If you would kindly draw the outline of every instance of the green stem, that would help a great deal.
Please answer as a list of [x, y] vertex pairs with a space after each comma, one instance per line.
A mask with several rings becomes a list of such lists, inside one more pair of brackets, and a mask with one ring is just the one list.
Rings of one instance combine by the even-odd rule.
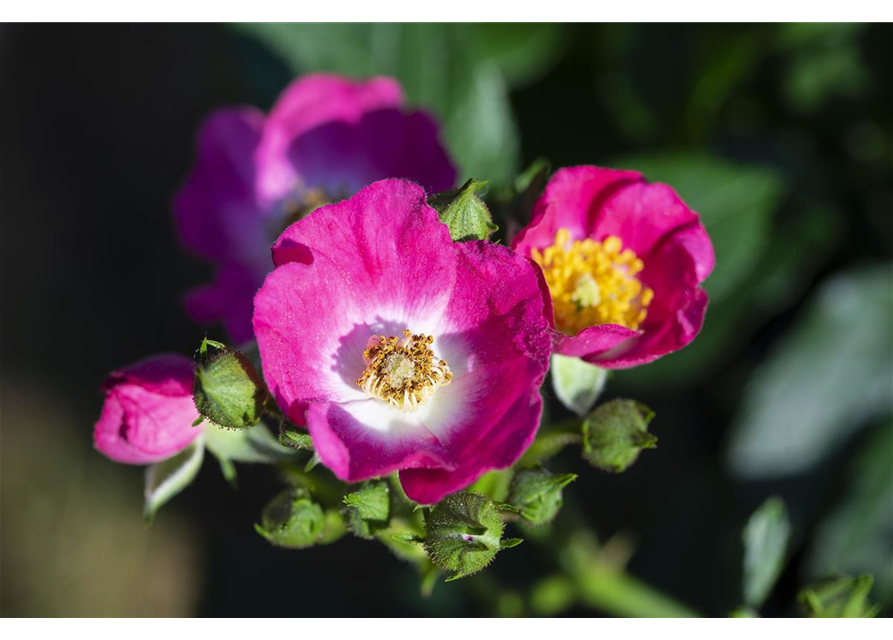
[[634, 577], [622, 570], [601, 566], [597, 563], [592, 563], [573, 576], [579, 599], [587, 605], [613, 615], [628, 617], [659, 618], [698, 617], [697, 613]]

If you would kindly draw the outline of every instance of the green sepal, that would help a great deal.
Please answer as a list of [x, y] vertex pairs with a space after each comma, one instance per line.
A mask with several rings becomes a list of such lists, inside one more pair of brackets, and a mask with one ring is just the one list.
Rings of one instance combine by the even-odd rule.
[[877, 616], [881, 607], [868, 601], [868, 597], [874, 582], [873, 576], [867, 574], [857, 577], [840, 577], [823, 580], [806, 587], [798, 595], [798, 602], [804, 616], [818, 618], [872, 618]]
[[496, 505], [492, 500], [480, 494], [465, 491], [448, 496], [432, 507], [426, 519], [426, 530], [425, 549], [432, 563], [450, 574], [448, 581], [459, 579], [473, 574], [488, 566], [500, 549], [504, 524]]
[[600, 405], [587, 418], [582, 425], [583, 449], [583, 457], [594, 466], [605, 471], [618, 473], [624, 471], [636, 461], [642, 449], [656, 448], [657, 437], [647, 431], [648, 426], [655, 414], [646, 406], [633, 400], [618, 399]]
[[500, 541], [500, 550], [510, 549], [515, 547], [521, 544], [524, 540], [521, 538], [510, 538]]
[[530, 525], [543, 525], [549, 523], [555, 518], [563, 503], [562, 496], [562, 489], [576, 479], [578, 475], [572, 474], [554, 475], [540, 465], [518, 470], [512, 480], [509, 492], [508, 503], [515, 506], [520, 512], [521, 517]]
[[372, 480], [364, 483], [343, 497], [345, 519], [351, 532], [357, 536], [366, 539], [372, 539], [379, 532], [386, 528], [390, 518], [391, 504], [390, 485], [384, 480]]
[[458, 242], [487, 239], [498, 228], [493, 222], [492, 216], [487, 206], [478, 195], [488, 182], [469, 179], [465, 184], [457, 189], [437, 193], [428, 197], [427, 203], [438, 212], [440, 219], [449, 229], [452, 240]]
[[321, 506], [313, 500], [311, 494], [302, 488], [293, 487], [282, 491], [263, 510], [260, 524], [255, 524], [255, 531], [276, 546], [297, 549], [306, 548], [318, 543], [326, 532], [327, 518]]
[[260, 421], [268, 395], [263, 382], [250, 360], [244, 355], [218, 342], [205, 338], [199, 348], [193, 386], [193, 398], [200, 416], [221, 427], [231, 429], [243, 429], [253, 427]]
[[185, 449], [169, 459], [147, 466], [145, 474], [144, 501], [144, 519], [146, 526], [150, 525], [160, 507], [188, 486], [193, 481], [201, 467], [204, 456], [204, 434], [199, 436]]

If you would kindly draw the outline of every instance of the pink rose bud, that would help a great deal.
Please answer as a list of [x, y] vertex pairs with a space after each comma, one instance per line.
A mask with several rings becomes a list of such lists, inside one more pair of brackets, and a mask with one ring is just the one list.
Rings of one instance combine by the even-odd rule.
[[103, 409], [94, 429], [94, 442], [96, 449], [114, 461], [130, 464], [150, 464], [169, 458], [183, 450], [202, 432], [202, 428], [192, 426], [198, 415], [192, 397], [193, 375], [193, 364], [190, 359], [176, 354], [163, 354], [148, 358], [110, 374], [103, 387], [106, 395]]

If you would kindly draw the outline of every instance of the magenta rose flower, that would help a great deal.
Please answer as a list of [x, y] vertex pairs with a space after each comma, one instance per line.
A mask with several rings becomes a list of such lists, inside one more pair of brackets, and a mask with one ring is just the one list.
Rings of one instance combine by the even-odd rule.
[[709, 298], [700, 285], [714, 268], [713, 246], [699, 218], [668, 185], [646, 182], [639, 173], [581, 165], [557, 171], [536, 203], [531, 222], [514, 239], [511, 246], [540, 265], [551, 295], [555, 332], [554, 351], [560, 354], [579, 357], [604, 368], [625, 368], [644, 364], [686, 346], [700, 331]]
[[550, 337], [541, 279], [534, 265], [509, 248], [482, 241], [455, 244], [418, 185], [404, 180], [383, 180], [366, 187], [344, 202], [325, 206], [287, 228], [272, 248], [275, 267], [256, 296], [253, 323], [267, 384], [280, 407], [294, 423], [307, 426], [321, 461], [343, 480], [353, 482], [398, 471], [407, 495], [420, 503], [434, 503], [446, 494], [466, 487], [488, 469], [509, 467], [532, 442], [541, 416], [540, 387], [548, 366]]
[[164, 354], [151, 357], [110, 374], [104, 385], [105, 399], [103, 408], [94, 430], [94, 444], [99, 451], [114, 461], [131, 464], [150, 464], [172, 457], [188, 446], [202, 432], [202, 428], [191, 426], [198, 416], [192, 397], [193, 363], [189, 359], [175, 354]]
[[268, 116], [253, 107], [231, 107], [218, 110], [202, 124], [198, 137], [196, 161], [191, 174], [175, 198], [174, 208], [181, 239], [191, 251], [215, 265], [217, 272], [213, 283], [188, 295], [186, 308], [197, 321], [209, 323], [221, 321], [234, 341], [251, 339], [252, 297], [271, 268], [269, 246], [288, 224], [320, 205], [340, 200], [375, 180], [391, 177], [408, 178], [433, 191], [452, 188], [456, 172], [438, 138], [438, 126], [428, 114], [403, 108], [403, 94], [396, 81], [382, 77], [360, 82], [320, 73], [299, 78], [282, 93]]

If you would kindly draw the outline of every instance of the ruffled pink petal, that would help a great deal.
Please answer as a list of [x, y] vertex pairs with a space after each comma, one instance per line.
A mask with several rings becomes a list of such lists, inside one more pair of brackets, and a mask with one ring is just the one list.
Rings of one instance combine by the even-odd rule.
[[664, 237], [691, 224], [699, 224], [699, 217], [678, 196], [672, 188], [664, 184], [640, 182], [628, 185], [612, 194], [601, 203], [586, 236], [601, 240], [608, 236], [616, 236], [620, 238], [625, 249], [631, 249], [644, 260]]
[[248, 107], [233, 107], [216, 111], [205, 120], [199, 130], [195, 163], [188, 178], [175, 197], [173, 207], [181, 240], [191, 251], [209, 260], [234, 260], [249, 259], [267, 244], [261, 211], [256, 200], [254, 188], [255, 176], [254, 153], [260, 138], [265, 119], [261, 111]]
[[541, 411], [539, 389], [548, 367], [550, 346], [550, 333], [537, 271], [531, 263], [507, 248], [484, 242], [455, 244], [459, 259], [456, 287], [443, 322], [443, 344], [448, 344], [452, 331], [464, 342], [465, 359], [448, 358], [456, 378], [452, 384], [438, 391], [439, 399], [456, 410], [432, 415], [424, 424], [445, 444], [456, 468], [401, 472], [405, 490], [412, 499], [425, 503], [434, 502], [444, 495], [466, 486], [488, 470], [507, 467], [517, 460], [535, 436]]
[[201, 433], [201, 429], [191, 426], [199, 416], [191, 395], [174, 397], [155, 394], [137, 386], [129, 385], [122, 385], [113, 390], [124, 410], [125, 430], [123, 434], [129, 444], [137, 448], [144, 454], [158, 460], [164, 459], [177, 453], [187, 446]]
[[346, 404], [326, 403], [311, 404], [304, 415], [317, 452], [324, 464], [334, 472], [336, 476], [348, 482], [355, 482], [374, 477], [387, 475], [401, 469], [414, 468], [453, 467], [447, 458], [447, 453], [439, 440], [410, 414], [404, 414], [405, 421], [393, 420], [390, 416], [394, 411], [376, 399], [367, 399]]
[[715, 263], [715, 257], [712, 243], [703, 225], [697, 220], [681, 227], [663, 238], [655, 250], [657, 254], [656, 260], [661, 260], [660, 252], [664, 246], [672, 244], [683, 248], [691, 257], [694, 264], [694, 270], [696, 281], [700, 283], [704, 282], [711, 273]]
[[619, 190], [631, 184], [640, 183], [643, 179], [640, 173], [589, 166], [577, 166], [559, 169], [550, 179], [542, 195], [536, 203], [530, 223], [513, 238], [511, 246], [527, 257], [533, 248], [543, 248], [553, 244], [558, 230], [562, 228], [568, 229], [572, 239], [588, 238], [603, 203]]
[[121, 369], [112, 372], [104, 384], [104, 389], [108, 391], [123, 383], [127, 383], [139, 386], [155, 394], [167, 396], [192, 396], [192, 392], [194, 373], [194, 365], [190, 359], [175, 353], [166, 353], [149, 357]]
[[489, 470], [505, 468], [514, 463], [532, 443], [539, 425], [542, 409], [542, 402], [537, 385], [537, 389], [529, 389], [520, 396], [516, 397], [494, 426], [487, 430], [486, 435], [476, 440], [473, 445], [466, 446], [458, 455], [459, 465], [455, 470], [411, 468], [399, 472], [401, 483], [408, 497], [421, 504], [434, 504], [448, 494], [466, 488]]
[[556, 332], [554, 339], [554, 351], [562, 355], [577, 357], [595, 358], [641, 335], [640, 331], [633, 330], [623, 326], [614, 324], [605, 324], [588, 327], [575, 336]]
[[302, 184], [323, 188], [327, 193], [349, 195], [370, 182], [390, 177], [408, 179], [418, 182], [430, 193], [451, 188], [455, 181], [456, 172], [439, 139], [437, 124], [428, 115], [420, 112], [404, 113], [396, 108], [365, 112], [357, 121], [334, 121], [319, 126], [295, 138], [287, 150], [289, 164], [300, 178]]
[[691, 342], [701, 330], [708, 303], [708, 296], [702, 288], [691, 291], [689, 298], [683, 306], [677, 310], [660, 325], [650, 330], [632, 344], [629, 349], [621, 350], [616, 355], [609, 352], [594, 358], [585, 358], [586, 360], [605, 368], [614, 369], [628, 368], [649, 363], [664, 355], [677, 351]]
[[270, 114], [258, 152], [258, 163], [263, 169], [257, 183], [259, 193], [266, 202], [273, 202], [287, 194], [300, 179], [288, 160], [289, 150], [295, 139], [313, 129], [330, 122], [356, 123], [369, 111], [399, 107], [403, 102], [402, 90], [395, 80], [388, 78], [376, 78], [366, 81], [356, 81], [334, 75], [321, 73], [303, 76], [287, 87], [280, 96]]
[[642, 328], [642, 335], [614, 350], [585, 359], [608, 368], [624, 368], [641, 365], [680, 349], [693, 340], [702, 326], [708, 300], [707, 294], [698, 286], [700, 275], [705, 269], [705, 259], [704, 250], [698, 250], [695, 256], [689, 251], [699, 233], [695, 232], [695, 236], [685, 233], [669, 235], [651, 254], [640, 277], [645, 285], [653, 289], [655, 295]]
[[274, 244], [272, 250], [273, 261], [277, 266], [292, 261], [311, 262], [318, 268], [333, 269], [333, 275], [325, 275], [334, 294], [341, 296], [354, 308], [379, 312], [393, 309], [408, 317], [421, 317], [438, 313], [446, 303], [455, 279], [455, 260], [448, 228], [440, 222], [436, 211], [427, 205], [425, 191], [417, 185], [403, 180], [390, 179], [377, 182], [363, 189], [350, 199], [318, 209], [312, 215], [291, 225]]

